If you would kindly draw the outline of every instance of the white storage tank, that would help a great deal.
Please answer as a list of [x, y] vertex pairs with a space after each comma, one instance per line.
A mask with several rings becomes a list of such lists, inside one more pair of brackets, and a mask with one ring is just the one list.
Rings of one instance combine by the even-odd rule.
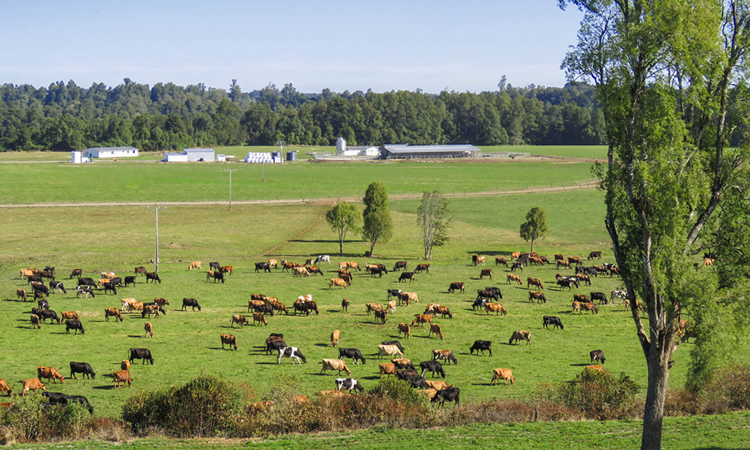
[[345, 152], [346, 148], [346, 141], [341, 137], [340, 136], [337, 140], [336, 145], [336, 150], [337, 154], [341, 155]]
[[80, 151], [72, 151], [71, 154], [71, 163], [78, 164], [82, 163], [82, 152]]

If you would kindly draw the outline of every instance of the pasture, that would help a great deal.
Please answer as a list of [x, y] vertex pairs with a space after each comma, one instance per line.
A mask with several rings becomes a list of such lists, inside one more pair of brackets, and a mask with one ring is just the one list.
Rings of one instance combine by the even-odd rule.
[[[506, 285], [507, 268], [494, 265], [494, 257], [529, 249], [518, 236], [518, 228], [530, 206], [542, 206], [547, 212], [550, 231], [535, 250], [551, 259], [554, 253], [585, 256], [592, 250], [603, 250], [603, 261], [613, 261], [601, 223], [604, 210], [601, 192], [591, 189], [551, 193], [451, 198], [452, 223], [448, 245], [435, 249], [429, 273], [418, 274], [414, 283], [398, 283], [398, 272], [375, 278], [356, 271], [350, 289], [329, 288], [328, 279], [336, 277], [337, 262], [384, 263], [390, 271], [396, 260], [407, 260], [411, 270], [421, 261], [422, 248], [415, 217], [417, 200], [391, 200], [395, 229], [393, 240], [375, 246], [375, 259], [360, 256], [370, 247], [355, 234], [349, 235], [344, 256], [337, 256], [338, 243], [323, 218], [331, 201], [288, 204], [234, 205], [230, 212], [224, 204], [171, 206], [159, 214], [161, 284], [147, 284], [141, 275], [135, 287], [119, 289], [116, 296], [98, 291], [95, 299], [76, 298], [69, 275], [74, 267], [95, 280], [103, 270], [131, 276], [135, 266], [154, 267], [148, 262], [154, 253], [154, 212], [140, 206], [116, 206], [4, 209], [0, 221], [3, 231], [0, 248], [1, 345], [5, 349], [0, 377], [19, 390], [18, 380], [36, 377], [36, 365], [54, 366], [66, 376], [65, 384], [48, 383], [48, 390], [88, 396], [99, 414], [117, 417], [124, 401], [135, 391], [181, 384], [198, 375], [211, 374], [252, 387], [258, 400], [271, 398], [281, 385], [307, 396], [334, 387], [335, 373], [320, 374], [321, 359], [339, 357], [329, 340], [331, 331], [341, 329], [341, 346], [360, 348], [368, 359], [366, 365], [347, 364], [366, 390], [378, 381], [378, 358], [373, 356], [382, 340], [399, 339], [396, 324], [411, 321], [429, 302], [449, 306], [454, 318], [437, 318], [446, 339], [430, 338], [426, 327], [413, 327], [411, 339], [399, 338], [414, 363], [431, 359], [431, 349], [452, 349], [459, 365], [445, 365], [447, 380], [462, 389], [462, 402], [475, 402], [493, 398], [516, 399], [533, 394], [538, 384], [570, 380], [589, 363], [589, 350], [604, 349], [607, 370], [627, 373], [646, 390], [646, 370], [629, 313], [620, 303], [601, 306], [599, 315], [571, 313], [572, 293], [608, 292], [620, 286], [618, 278], [597, 277], [592, 286], [570, 291], [555, 287], [555, 266], [526, 268], [521, 275], [541, 278], [548, 303], [529, 303], [527, 286]], [[587, 164], [515, 163], [475, 164], [451, 163], [344, 164], [292, 164], [277, 168], [284, 183], [303, 187], [308, 197], [362, 196], [370, 181], [383, 181], [391, 194], [439, 188], [445, 192], [486, 191], [484, 184], [495, 177], [513, 187], [513, 180], [542, 185], [590, 180]], [[95, 192], [88, 201], [126, 201], [168, 198], [178, 202], [207, 198], [218, 190], [224, 198], [225, 176], [220, 166], [122, 163], [78, 167], [51, 164], [2, 166], [16, 179], [39, 180], [18, 191], [4, 176], [0, 188], [5, 204], [71, 200], [71, 196]], [[28, 317], [33, 303], [15, 299], [16, 288], [29, 288], [19, 277], [20, 268], [55, 266], [69, 293], [49, 295], [50, 308], [56, 311], [77, 311], [86, 329], [86, 335], [65, 334], [65, 325], [45, 323], [40, 330], [31, 329]], [[246, 314], [251, 292], [274, 296], [289, 307], [299, 295], [312, 294], [320, 309], [320, 315], [268, 317], [269, 326], [230, 327], [232, 314]], [[304, 263], [307, 257], [329, 253], [333, 264], [320, 264], [325, 276], [295, 277], [289, 272], [255, 273], [253, 263], [272, 258]], [[125, 296], [147, 302], [162, 296], [170, 301], [165, 317], [146, 319], [132, 312], [121, 322], [104, 320], [104, 307], [118, 307]], [[399, 307], [384, 326], [365, 313], [365, 302], [385, 303], [387, 288], [417, 292], [420, 303]], [[111, 376], [132, 346], [150, 348], [156, 364], [132, 366], [133, 387], [114, 389]], [[287, 344], [300, 347], [308, 362], [300, 366], [264, 353], [264, 341], [270, 332], [283, 332]], [[489, 315], [471, 308], [477, 290], [487, 286], [501, 287], [508, 316]], [[684, 384], [691, 343], [676, 352], [669, 383], [676, 388]], [[97, 373], [96, 380], [67, 380], [69, 361], [88, 361]], [[210, 260], [235, 267], [224, 284], [205, 280]], [[489, 386], [493, 368], [511, 368], [517, 380], [514, 386]], [[485, 254], [494, 279], [479, 280], [480, 268], [471, 264], [471, 254]], [[258, 182], [245, 183], [245, 199], [262, 199], [273, 194]], [[474, 339], [493, 341], [493, 357], [468, 354]], [[507, 345], [513, 330], [531, 330], [532, 344]], [[220, 333], [236, 335], [240, 350], [221, 350]], [[560, 316], [565, 330], [544, 330], [543, 315]], [[183, 296], [198, 299], [203, 311], [180, 311]], [[446, 289], [453, 280], [466, 282], [466, 292], [449, 294]], [[273, 184], [281, 197], [295, 195], [289, 185]], [[147, 339], [142, 327], [147, 320], [153, 324], [155, 337]], [[187, 271], [191, 260], [202, 260], [202, 270]], [[750, 351], [743, 347], [735, 359], [747, 362]], [[347, 313], [339, 306], [344, 296], [352, 303]]]

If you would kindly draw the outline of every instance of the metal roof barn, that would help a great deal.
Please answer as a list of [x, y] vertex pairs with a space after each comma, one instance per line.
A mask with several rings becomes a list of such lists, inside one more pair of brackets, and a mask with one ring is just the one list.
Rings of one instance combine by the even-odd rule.
[[385, 159], [416, 159], [439, 158], [458, 158], [477, 157], [482, 150], [472, 145], [467, 144], [445, 145], [417, 145], [387, 144], [382, 147], [382, 157]]

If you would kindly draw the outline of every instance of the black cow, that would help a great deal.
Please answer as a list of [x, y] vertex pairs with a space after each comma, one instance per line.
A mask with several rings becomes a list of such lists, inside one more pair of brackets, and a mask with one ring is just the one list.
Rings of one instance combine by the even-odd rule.
[[451, 387], [441, 390], [437, 391], [434, 397], [432, 398], [431, 403], [435, 403], [439, 402], [442, 407], [446, 401], [454, 401], [456, 406], [459, 406], [460, 398], [460, 388]]
[[485, 290], [494, 293], [499, 299], [503, 299], [503, 297], [501, 291], [499, 287], [485, 287]]
[[40, 310], [37, 314], [44, 323], [46, 319], [50, 319], [52, 321], [56, 321], [59, 325], [60, 323], [60, 319], [55, 311], [46, 309], [42, 310]]
[[472, 309], [475, 310], [478, 308], [481, 310], [485, 307], [487, 300], [486, 298], [481, 297], [477, 297], [472, 306]]
[[590, 356], [591, 364], [592, 364], [596, 361], [601, 361], [602, 364], [604, 364], [606, 358], [605, 358], [602, 350], [595, 350], [590, 352]]
[[575, 270], [576, 275], [577, 274], [585, 274], [591, 276], [597, 276], [598, 278], [598, 270], [594, 267], [589, 267], [577, 266]]
[[388, 289], [388, 294], [387, 298], [389, 301], [391, 297], [398, 297], [398, 296], [402, 291], [399, 289]]
[[39, 292], [48, 297], [49, 297], [50, 291], [48, 287], [46, 285], [42, 284], [31, 284], [32, 288], [35, 292], [35, 296], [37, 292]]
[[414, 272], [405, 272], [401, 273], [398, 281], [400, 282], [404, 280], [408, 280], [412, 283], [415, 279], [415, 275]]
[[560, 318], [555, 316], [543, 316], [543, 325], [545, 329], [547, 329], [549, 325], [553, 325], [555, 330], [558, 326], [561, 330], [564, 330], [564, 327], [562, 323]]
[[420, 375], [423, 377], [426, 371], [430, 371], [434, 378], [436, 372], [440, 374], [443, 379], [445, 378], [445, 372], [440, 362], [435, 360], [431, 361], [426, 361], [420, 362], [420, 366], [422, 370]]
[[147, 284], [151, 279], [154, 284], [157, 280], [161, 285], [161, 281], [159, 276], [158, 273], [154, 272], [146, 272], [145, 277], [146, 275], [146, 280]]
[[268, 262], [256, 262], [255, 265], [255, 271], [256, 273], [260, 271], [269, 272], [269, 273], [272, 271]]
[[462, 293], [464, 292], [465, 286], [463, 282], [451, 282], [449, 286], [448, 291], [449, 293], [453, 293], [455, 291], [459, 291]]
[[78, 281], [78, 286], [89, 286], [93, 288], [97, 288], [97, 284], [96, 281], [91, 278], [80, 278], [79, 276]]
[[65, 288], [62, 282], [58, 281], [50, 281], [49, 283], [49, 287], [55, 291], [61, 291], [66, 294], [67, 293]]
[[503, 297], [499, 296], [494, 292], [490, 290], [486, 289], [482, 290], [477, 290], [478, 294], [478, 299], [481, 298], [488, 299], [489, 301], [490, 297], [496, 301], [500, 301], [498, 299]]
[[587, 260], [596, 259], [601, 259], [602, 257], [602, 252], [600, 251], [592, 251], [588, 256]]
[[130, 284], [132, 284], [135, 288], [136, 282], [136, 276], [126, 276], [124, 280], [124, 287], [126, 287]]
[[114, 286], [122, 287], [123, 285], [123, 279], [120, 277], [115, 277], [110, 280], [110, 283]]
[[414, 377], [409, 377], [405, 380], [407, 381], [411, 384], [413, 388], [417, 389], [422, 388], [426, 389], [430, 387], [426, 384], [426, 378], [421, 376], [412, 376]]
[[397, 369], [395, 375], [397, 379], [404, 380], [408, 380], [409, 378], [420, 377], [419, 373], [414, 369], [412, 368], [406, 368], [404, 369]]
[[220, 271], [214, 271], [212, 275], [212, 277], [215, 284], [217, 281], [221, 281], [222, 285], [225, 282], [224, 273]]
[[561, 291], [564, 287], [568, 287], [569, 291], [571, 290], [574, 285], [577, 289], [579, 286], [579, 284], [577, 280], [573, 278], [568, 277], [564, 277], [557, 281], [557, 283]]
[[315, 311], [317, 316], [319, 313], [316, 302], [295, 302], [293, 306], [294, 311], [296, 316], [297, 312], [301, 314], [305, 313], [303, 314], [309, 316], [311, 311]]
[[359, 360], [361, 360], [363, 364], [366, 364], [366, 360], [360, 350], [356, 348], [339, 348], [339, 359], [343, 359], [344, 357], [348, 358], [352, 358], [355, 363], [358, 363]]
[[348, 311], [348, 308], [350, 304], [350, 302], [348, 298], [344, 298], [341, 303], [342, 308], [344, 311]]
[[515, 271], [515, 269], [520, 269], [522, 272], [523, 270], [523, 263], [521, 262], [515, 261], [511, 266], [511, 272]]
[[55, 267], [51, 266], [45, 266], [44, 270], [45, 272], [49, 272], [53, 275], [55, 275]]
[[266, 340], [266, 354], [276, 353], [281, 349], [288, 347], [283, 339], [272, 339], [270, 338]]
[[197, 307], [199, 311], [201, 311], [201, 307], [196, 299], [190, 298], [183, 298], [183, 301], [181, 310], [186, 311], [187, 306], [188, 307], [192, 307], [193, 312]]
[[91, 415], [93, 415], [94, 409], [86, 397], [77, 395], [68, 395], [61, 393], [47, 392], [43, 392], [42, 395], [46, 397], [48, 400], [49, 405], [60, 405], [64, 406], [73, 403], [79, 403], [85, 406]]
[[254, 311], [272, 316], [274, 315], [274, 311], [272, 306], [267, 304], [263, 304], [265, 305], [259, 305], [254, 307]]
[[87, 285], [83, 285], [85, 286], [77, 286], [76, 291], [77, 291], [76, 296], [78, 299], [82, 294], [87, 297], [90, 295], [92, 298], [95, 297], [95, 294], [92, 287]]
[[220, 266], [219, 262], [210, 262], [209, 265], [210, 270], [213, 270], [220, 271]]
[[82, 269], [78, 268], [76, 269], [74, 269], [71, 273], [69, 279], [71, 279], [74, 277], [80, 277], [82, 274]]
[[397, 346], [402, 353], [406, 352], [405, 351], [405, 349], [402, 345], [398, 340], [393, 340], [389, 341], [384, 341], [380, 343], [383, 345], [393, 345]]
[[45, 271], [40, 272], [39, 275], [42, 278], [51, 279], [53, 282], [55, 279], [54, 273], [45, 270]]
[[67, 332], [68, 334], [71, 329], [75, 330], [75, 334], [77, 334], [77, 331], [80, 330], [83, 336], [84, 333], [85, 335], [85, 331], [83, 327], [81, 322], [78, 320], [66, 320], [66, 334]]
[[492, 356], [491, 343], [491, 341], [477, 340], [476, 340], [470, 349], [470, 353], [473, 354], [473, 351], [481, 352], [482, 356], [483, 355], [485, 350], [489, 351], [489, 356]]
[[400, 269], [406, 270], [407, 266], [407, 261], [397, 261], [394, 266], [393, 270], [391, 271], [396, 271]]
[[81, 362], [70, 362], [71, 378], [76, 379], [75, 374], [78, 373], [82, 373], [85, 379], [87, 375], [91, 379], [95, 379], [96, 375], [89, 363]]
[[134, 359], [142, 359], [142, 364], [146, 364], [145, 363], [147, 359], [153, 366], [154, 360], [151, 354], [149, 349], [141, 348], [129, 348], [130, 355], [129, 360], [131, 364]]
[[49, 304], [47, 300], [43, 299], [42, 299], [38, 301], [38, 308], [41, 309], [49, 309]]
[[345, 390], [350, 391], [354, 390], [358, 392], [363, 392], [364, 388], [358, 383], [358, 380], [351, 378], [337, 378], [336, 381], [336, 389], [339, 391]]
[[600, 305], [601, 304], [607, 304], [608, 300], [606, 294], [601, 292], [591, 292], [590, 294], [590, 298], [592, 302], [595, 300], [599, 300]]
[[117, 291], [115, 286], [112, 282], [108, 282], [103, 284], [104, 292], [106, 295], [108, 291], [110, 291], [116, 295], [117, 293]]
[[371, 267], [370, 272], [371, 276], [378, 275], [381, 279], [383, 274], [384, 273], [389, 273], [383, 265], [378, 265], [378, 267], [372, 268]]

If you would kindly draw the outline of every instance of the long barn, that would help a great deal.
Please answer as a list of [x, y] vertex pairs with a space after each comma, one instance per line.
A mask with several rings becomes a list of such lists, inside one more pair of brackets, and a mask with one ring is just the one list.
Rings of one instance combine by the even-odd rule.
[[420, 159], [443, 158], [460, 158], [477, 157], [482, 150], [470, 144], [442, 145], [421, 145], [387, 144], [382, 147], [381, 157], [384, 159]]

